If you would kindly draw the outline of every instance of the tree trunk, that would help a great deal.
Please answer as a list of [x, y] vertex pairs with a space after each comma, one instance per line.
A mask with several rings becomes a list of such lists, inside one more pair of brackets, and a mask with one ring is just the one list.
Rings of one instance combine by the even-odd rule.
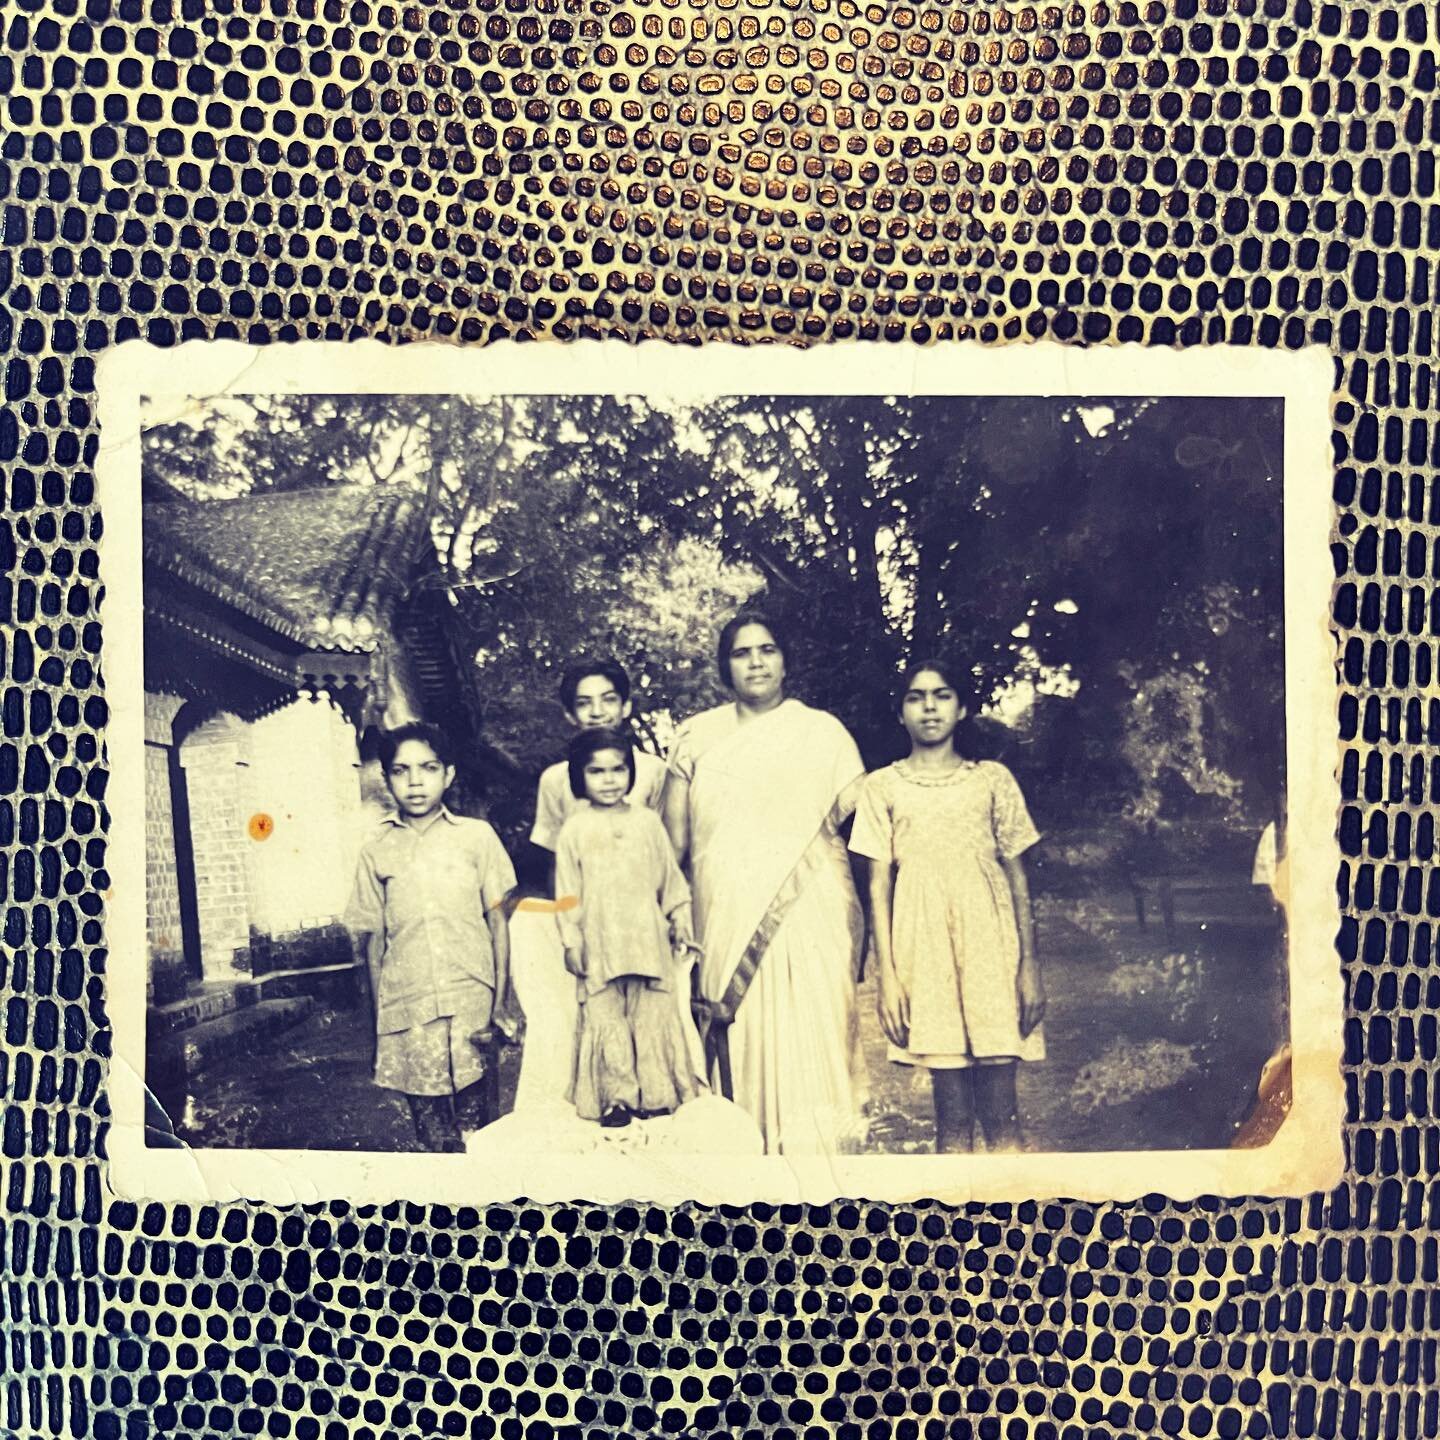
[[856, 595], [860, 630], [867, 638], [872, 649], [883, 653], [889, 663], [888, 668], [895, 668], [900, 658], [897, 630], [886, 610], [884, 584], [880, 571], [877, 550], [879, 524], [872, 520], [865, 525], [857, 528], [854, 541], [856, 556]]
[[946, 612], [941, 595], [942, 574], [949, 540], [944, 535], [933, 533], [916, 536], [917, 556], [911, 654], [917, 656], [928, 654], [941, 646]]

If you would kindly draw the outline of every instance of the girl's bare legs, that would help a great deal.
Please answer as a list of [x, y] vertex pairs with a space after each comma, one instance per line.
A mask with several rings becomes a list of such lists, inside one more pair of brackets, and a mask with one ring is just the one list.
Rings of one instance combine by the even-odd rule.
[[975, 1102], [970, 1068], [936, 1069], [931, 1071], [935, 1114], [937, 1153], [972, 1153], [974, 1144]]
[[977, 1065], [973, 1068], [974, 1106], [989, 1151], [1022, 1149], [1023, 1137], [1019, 1121], [1016, 1083], [1017, 1061]]

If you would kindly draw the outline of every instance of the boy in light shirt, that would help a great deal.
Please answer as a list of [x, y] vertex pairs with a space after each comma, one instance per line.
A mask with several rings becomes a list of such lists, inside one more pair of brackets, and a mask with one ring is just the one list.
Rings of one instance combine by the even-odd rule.
[[515, 883], [513, 867], [497, 834], [486, 821], [455, 815], [443, 802], [456, 774], [446, 737], [429, 725], [411, 724], [385, 733], [380, 742], [381, 767], [397, 808], [362, 849], [345, 923], [363, 942], [370, 973], [377, 1034], [375, 1082], [406, 1097], [421, 1150], [462, 1151], [465, 1137], [498, 1117], [489, 1113], [485, 1089], [487, 1035], [504, 1019], [509, 970], [509, 938], [503, 902]]

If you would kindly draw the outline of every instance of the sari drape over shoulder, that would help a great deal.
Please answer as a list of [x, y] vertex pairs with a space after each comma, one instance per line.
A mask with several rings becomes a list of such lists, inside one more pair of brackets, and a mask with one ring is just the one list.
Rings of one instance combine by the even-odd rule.
[[756, 1118], [771, 1153], [834, 1151], [860, 1138], [866, 1090], [859, 1047], [855, 984], [865, 928], [840, 828], [853, 810], [864, 768], [854, 740], [835, 717], [788, 699], [774, 710], [742, 720], [734, 704], [701, 713], [681, 727], [669, 766], [688, 785], [689, 843], [697, 928], [705, 954], [700, 977], [703, 996], [718, 1003], [749, 979], [728, 1035], [734, 1099]]

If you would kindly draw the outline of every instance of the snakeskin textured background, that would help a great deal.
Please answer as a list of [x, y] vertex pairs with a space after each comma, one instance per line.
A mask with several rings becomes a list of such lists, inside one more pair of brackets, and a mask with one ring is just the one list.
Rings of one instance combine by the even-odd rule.
[[[1435, 1434], [1436, 1131], [1430, 1090], [1436, 1049], [1434, 771], [1425, 756], [1440, 723], [1432, 670], [1440, 528], [1432, 279], [1437, 245], [1435, 7], [1234, 0], [1035, 5], [859, 3], [845, 0], [478, 0], [402, 5], [306, 0], [11, 0], [6, 9], [3, 265], [5, 662], [0, 778], [4, 897], [4, 1432], [15, 1435], [534, 1436], [587, 1433], [1069, 1440], [1110, 1434], [1407, 1437]], [[811, 1211], [195, 1209], [108, 1203], [99, 1170], [106, 1120], [104, 769], [93, 374], [97, 355], [123, 338], [361, 336], [404, 338], [950, 339], [1331, 345], [1336, 358], [1334, 557], [1343, 666], [1339, 944], [1347, 982], [1348, 1177], [1331, 1196], [1092, 1208], [1058, 1202], [964, 1211], [845, 1205]]]

